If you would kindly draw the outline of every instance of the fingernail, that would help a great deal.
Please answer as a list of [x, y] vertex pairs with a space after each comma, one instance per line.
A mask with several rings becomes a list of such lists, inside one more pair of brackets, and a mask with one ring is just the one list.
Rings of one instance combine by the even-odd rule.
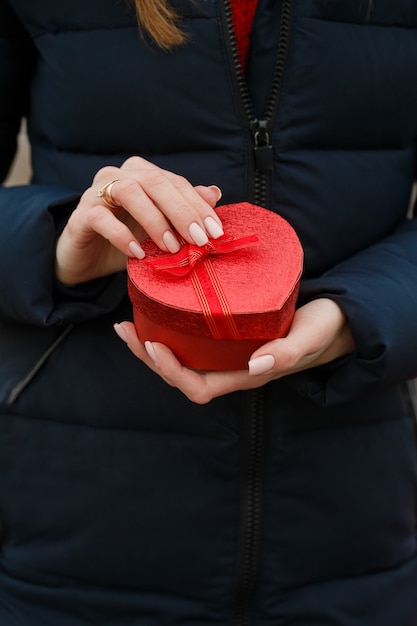
[[223, 229], [213, 217], [209, 216], [209, 217], [205, 218], [204, 223], [207, 230], [207, 231], [212, 238], [216, 239], [224, 235], [224, 233]]
[[151, 342], [146, 340], [144, 345], [148, 355], [152, 360], [156, 365], [156, 363], [157, 359], [155, 351], [153, 346]]
[[128, 246], [129, 251], [131, 255], [139, 259], [143, 259], [145, 257], [145, 253], [142, 248], [137, 242], [133, 241], [131, 241]]
[[117, 323], [113, 326], [116, 333], [122, 341], [123, 340], [126, 344], [128, 341], [127, 336], [125, 331], [122, 325], [118, 323]]
[[275, 358], [271, 355], [263, 355], [250, 360], [248, 364], [249, 368], [249, 375], [259, 375], [264, 374], [272, 370], [275, 364]]
[[206, 234], [202, 228], [194, 221], [189, 228], [189, 232], [190, 236], [193, 240], [197, 246], [203, 246], [208, 243], [208, 238]]
[[222, 192], [220, 188], [216, 185], [210, 185], [209, 188], [216, 191], [218, 195], [216, 202], [217, 202], [221, 199], [222, 195]]
[[165, 231], [162, 238], [165, 245], [169, 252], [174, 253], [178, 252], [180, 248], [181, 247], [179, 242], [175, 236], [171, 231]]

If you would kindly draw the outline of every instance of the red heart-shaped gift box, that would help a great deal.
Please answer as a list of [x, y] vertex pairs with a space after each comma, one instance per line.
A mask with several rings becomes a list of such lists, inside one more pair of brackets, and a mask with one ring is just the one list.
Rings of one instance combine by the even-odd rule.
[[303, 262], [302, 246], [294, 230], [286, 220], [269, 210], [245, 202], [221, 206], [216, 209], [226, 235], [200, 248], [185, 243], [178, 254], [173, 255], [162, 252], [150, 238], [141, 243], [147, 255], [144, 260], [128, 258], [128, 292], [133, 305], [134, 323], [140, 340], [161, 342], [169, 347], [183, 365], [200, 370], [227, 370], [246, 369], [249, 358], [254, 351], [269, 340], [287, 335], [294, 314]]

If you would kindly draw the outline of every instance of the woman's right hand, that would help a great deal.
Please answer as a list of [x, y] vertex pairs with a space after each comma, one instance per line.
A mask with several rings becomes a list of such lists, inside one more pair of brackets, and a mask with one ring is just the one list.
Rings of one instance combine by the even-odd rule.
[[[86, 190], [58, 240], [56, 250], [56, 276], [63, 284], [72, 285], [110, 274], [125, 269], [127, 256], [145, 257], [139, 242], [150, 236], [162, 251], [174, 253], [180, 248], [176, 232], [190, 243], [204, 245], [209, 237], [216, 238], [223, 234], [222, 225], [213, 208], [222, 195], [218, 187], [193, 186], [183, 177], [162, 169], [140, 157], [130, 157], [120, 168], [108, 166], [98, 171], [90, 188]], [[96, 192], [112, 181], [111, 196], [118, 208], [110, 208]]]

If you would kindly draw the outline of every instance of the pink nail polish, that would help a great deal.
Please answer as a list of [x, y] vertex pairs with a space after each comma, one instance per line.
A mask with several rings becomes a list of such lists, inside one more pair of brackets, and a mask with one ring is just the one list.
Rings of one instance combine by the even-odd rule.
[[266, 373], [273, 369], [275, 365], [275, 358], [271, 355], [263, 355], [250, 360], [248, 364], [249, 370], [249, 375], [261, 375]]
[[131, 255], [139, 259], [143, 259], [145, 257], [145, 253], [142, 248], [137, 242], [133, 241], [131, 241], [128, 246], [129, 251]]
[[179, 242], [175, 236], [171, 231], [166, 231], [163, 235], [162, 239], [165, 245], [169, 252], [174, 253], [178, 252], [180, 248], [181, 247]]
[[122, 325], [118, 323], [117, 323], [113, 326], [116, 333], [122, 341], [123, 340], [126, 344], [128, 341], [127, 336], [125, 331]]
[[216, 185], [210, 185], [209, 188], [217, 192], [218, 197], [217, 198], [216, 203], [217, 201], [218, 203], [222, 196], [222, 192], [220, 188]]
[[194, 221], [189, 227], [189, 233], [191, 237], [197, 246], [203, 246], [208, 243], [208, 238], [206, 234], [202, 228]]
[[157, 360], [156, 354], [153, 346], [151, 342], [146, 340], [144, 345], [148, 355], [155, 364], [156, 364]]
[[219, 224], [213, 217], [209, 216], [204, 221], [205, 226], [207, 230], [207, 231], [212, 238], [216, 239], [220, 237], [224, 234], [223, 228]]

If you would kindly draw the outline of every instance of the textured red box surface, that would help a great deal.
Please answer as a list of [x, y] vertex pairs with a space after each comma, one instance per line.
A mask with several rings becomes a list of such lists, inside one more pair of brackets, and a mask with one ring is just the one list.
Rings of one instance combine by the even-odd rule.
[[[249, 203], [240, 203], [221, 206], [216, 209], [224, 228], [225, 236], [202, 248], [185, 244], [178, 255], [167, 254], [161, 251], [150, 238], [141, 243], [147, 255], [144, 260], [128, 258], [128, 288], [133, 307], [135, 328], [141, 341], [157, 341], [169, 346], [182, 364], [196, 369], [211, 370], [246, 369], [249, 358], [254, 351], [269, 340], [287, 335], [294, 314], [303, 262], [303, 251], [295, 231], [283, 218], [270, 211]], [[189, 258], [192, 264], [201, 253], [193, 268], [189, 268]], [[251, 235], [256, 235], [257, 241], [253, 243]], [[165, 264], [175, 266], [166, 269]]]

